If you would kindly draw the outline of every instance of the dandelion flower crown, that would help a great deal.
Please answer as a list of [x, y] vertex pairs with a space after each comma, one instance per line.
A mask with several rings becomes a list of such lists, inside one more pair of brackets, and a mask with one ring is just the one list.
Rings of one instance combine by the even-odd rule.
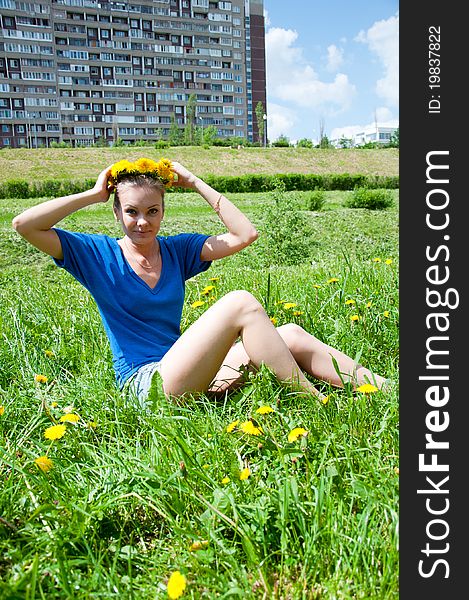
[[133, 162], [126, 160], [122, 160], [112, 165], [110, 174], [107, 181], [115, 187], [120, 182], [131, 177], [139, 175], [149, 177], [161, 181], [165, 188], [169, 188], [175, 180], [175, 174], [172, 170], [172, 164], [170, 160], [163, 158], [156, 162], [147, 158], [141, 158]]

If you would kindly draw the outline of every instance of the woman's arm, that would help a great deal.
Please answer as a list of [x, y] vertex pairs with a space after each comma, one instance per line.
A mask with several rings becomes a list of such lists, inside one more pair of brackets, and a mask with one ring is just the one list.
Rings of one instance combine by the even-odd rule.
[[24, 238], [38, 249], [59, 260], [63, 259], [63, 254], [60, 239], [52, 227], [67, 216], [80, 209], [95, 203], [108, 201], [111, 190], [108, 185], [108, 177], [111, 166], [100, 173], [94, 187], [87, 191], [51, 200], [30, 208], [14, 218], [12, 222], [13, 228]]
[[228, 230], [226, 233], [209, 237], [202, 248], [201, 260], [207, 261], [219, 259], [237, 252], [254, 242], [258, 237], [258, 232], [250, 221], [233, 203], [177, 162], [173, 162], [173, 170], [178, 176], [177, 185], [195, 190], [199, 193], [216, 212]]

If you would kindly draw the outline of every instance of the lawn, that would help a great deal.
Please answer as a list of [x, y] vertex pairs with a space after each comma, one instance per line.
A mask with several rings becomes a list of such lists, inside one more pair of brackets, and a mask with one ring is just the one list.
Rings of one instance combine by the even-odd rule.
[[96, 177], [100, 170], [121, 159], [135, 160], [141, 157], [146, 157], [158, 160], [163, 156], [181, 163], [201, 176], [209, 174], [222, 175], [235, 175], [252, 173], [265, 174], [288, 173], [311, 173], [318, 174], [341, 173], [397, 176], [399, 172], [399, 149], [330, 149], [326, 150], [299, 148], [243, 148], [239, 150], [234, 148], [214, 147], [208, 149], [200, 147], [176, 147], [160, 150], [150, 147], [138, 147], [128, 148], [116, 147], [111, 148], [53, 149], [4, 149], [0, 151], [0, 182], [16, 178], [25, 179], [31, 182], [37, 179], [52, 179], [59, 178], [77, 180]]
[[[290, 198], [307, 221], [307, 253], [294, 265], [281, 253], [265, 262], [266, 215], [273, 202], [271, 194], [229, 195], [260, 229], [260, 240], [238, 255], [214, 263], [211, 268], [188, 282], [182, 326], [187, 327], [213, 300], [202, 292], [210, 284], [214, 299], [240, 287], [252, 291], [278, 325], [294, 322], [395, 382], [389, 391], [368, 394], [316, 384], [330, 397], [326, 404], [297, 394], [276, 382], [266, 368], [252, 376], [244, 388], [216, 402], [202, 394], [181, 405], [161, 400], [151, 413], [139, 410], [115, 387], [107, 341], [93, 299], [76, 281], [16, 235], [10, 225], [12, 217], [37, 200], [2, 200], [0, 204], [0, 473], [0, 598], [82, 599], [101, 598], [140, 599], [168, 598], [167, 581], [176, 570], [187, 578], [183, 598], [296, 599], [398, 599], [399, 409], [398, 405], [399, 319], [398, 292], [398, 192], [393, 190], [395, 205], [384, 211], [345, 208], [346, 192], [327, 192], [323, 211], [307, 211], [307, 193], [292, 194]], [[183, 231], [218, 232], [221, 226], [214, 215], [195, 194], [172, 194], [168, 196], [162, 235]], [[74, 214], [61, 224], [65, 228], [119, 236], [109, 205], [99, 204]], [[59, 167], [48, 156], [21, 164], [18, 150], [9, 171], [32, 177], [42, 160], [42, 176], [80, 172], [80, 177], [93, 176], [83, 165], [90, 159], [76, 159], [76, 169]], [[45, 438], [44, 431], [72, 413], [79, 422], [67, 422], [64, 436], [52, 442]], [[100, 151], [92, 170], [123, 157], [115, 150]], [[239, 425], [251, 419], [263, 430], [257, 435], [244, 434]], [[198, 168], [216, 172], [218, 158], [209, 165], [201, 148]], [[49, 470], [39, 468], [34, 459], [46, 455], [53, 465]], [[285, 153], [282, 160], [294, 171], [301, 172]], [[134, 148], [129, 158], [150, 154]], [[288, 436], [296, 427], [304, 430], [304, 435]], [[260, 406], [274, 409], [264, 415], [257, 412]], [[190, 305], [200, 298], [205, 304], [195, 309]], [[229, 167], [231, 150], [223, 150]], [[13, 159], [2, 150], [2, 161]], [[343, 169], [353, 173], [350, 162]]]

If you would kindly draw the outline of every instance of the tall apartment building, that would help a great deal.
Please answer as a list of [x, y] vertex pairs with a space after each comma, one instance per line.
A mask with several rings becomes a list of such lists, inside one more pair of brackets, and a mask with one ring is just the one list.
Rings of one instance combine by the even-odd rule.
[[[167, 138], [174, 123], [183, 129], [192, 112], [194, 124], [201, 128], [213, 125], [219, 137], [242, 137], [250, 141], [259, 141], [255, 108], [259, 100], [266, 109], [265, 52], [263, 0], [132, 0], [128, 2], [108, 0], [0, 0], [0, 147], [33, 147], [48, 146], [53, 142], [69, 142], [73, 145], [90, 145], [99, 140], [111, 144], [119, 138], [126, 142]], [[196, 99], [195, 111], [187, 110], [189, 98], [193, 93]]]

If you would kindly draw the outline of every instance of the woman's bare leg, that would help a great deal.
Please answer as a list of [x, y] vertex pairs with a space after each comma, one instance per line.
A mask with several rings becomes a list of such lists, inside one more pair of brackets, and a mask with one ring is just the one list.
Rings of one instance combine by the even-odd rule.
[[[366, 383], [371, 383], [381, 388], [386, 380], [382, 377], [373, 373], [368, 369], [358, 364], [350, 357], [317, 339], [298, 325], [289, 323], [276, 329], [285, 342], [298, 365], [308, 374], [319, 380], [325, 381], [336, 387], [343, 387], [342, 379], [356, 387]], [[210, 388], [211, 392], [222, 392], [235, 387], [243, 382], [242, 370], [251, 366], [249, 357], [244, 348], [242, 342], [238, 342], [229, 351]], [[341, 378], [337, 373], [331, 357], [335, 358], [339, 367]]]
[[234, 343], [239, 336], [251, 364], [258, 368], [263, 363], [272, 370], [279, 380], [289, 382], [307, 392], [322, 396], [305, 376], [294, 359], [287, 345], [271, 322], [263, 307], [248, 291], [235, 291], [227, 294], [212, 306], [189, 328], [182, 335], [162, 359], [160, 372], [163, 379], [165, 394], [179, 396], [187, 392], [207, 391]]
[[[350, 382], [355, 388], [365, 383], [371, 383], [381, 388], [387, 379], [383, 377], [373, 373], [368, 369], [356, 363], [351, 357], [319, 340], [298, 325], [291, 323], [278, 328], [280, 334], [285, 341], [296, 361], [301, 368], [315, 378], [329, 383], [334, 386], [343, 387], [343, 382]], [[339, 377], [331, 357], [336, 360], [340, 373]]]

